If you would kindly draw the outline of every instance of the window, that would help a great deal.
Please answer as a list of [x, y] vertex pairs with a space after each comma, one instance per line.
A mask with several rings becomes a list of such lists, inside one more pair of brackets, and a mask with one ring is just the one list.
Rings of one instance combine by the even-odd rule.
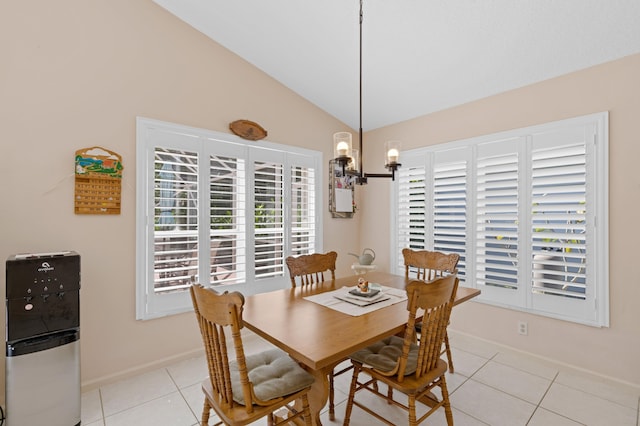
[[482, 289], [479, 301], [595, 326], [608, 326], [608, 114], [600, 113], [567, 120], [409, 151], [403, 154], [403, 164], [392, 194], [400, 210], [394, 223], [393, 262], [396, 274], [404, 270], [401, 248], [428, 249], [460, 254], [458, 269], [462, 285]]
[[146, 319], [186, 311], [192, 308], [188, 288], [193, 280], [224, 290], [237, 290], [249, 294], [277, 289], [289, 284], [284, 260], [289, 255], [306, 254], [321, 251], [320, 206], [315, 196], [320, 193], [322, 156], [319, 152], [261, 141], [258, 146], [231, 135], [224, 134], [146, 119], [137, 118], [137, 319]]

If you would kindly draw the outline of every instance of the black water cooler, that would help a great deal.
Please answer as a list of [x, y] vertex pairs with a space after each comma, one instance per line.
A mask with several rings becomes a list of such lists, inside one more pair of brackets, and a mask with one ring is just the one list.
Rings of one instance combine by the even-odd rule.
[[80, 256], [74, 252], [14, 255], [6, 260], [6, 426], [44, 425], [51, 426], [75, 426], [81, 424], [80, 391], [79, 292], [80, 288]]

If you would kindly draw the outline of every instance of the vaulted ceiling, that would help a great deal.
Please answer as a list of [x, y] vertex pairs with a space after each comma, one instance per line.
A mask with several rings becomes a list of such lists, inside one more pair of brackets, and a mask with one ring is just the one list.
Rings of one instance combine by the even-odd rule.
[[[640, 0], [363, 0], [363, 129], [370, 130], [472, 101], [640, 52]], [[359, 0], [155, 0], [153, 1], [354, 129], [359, 127]]]

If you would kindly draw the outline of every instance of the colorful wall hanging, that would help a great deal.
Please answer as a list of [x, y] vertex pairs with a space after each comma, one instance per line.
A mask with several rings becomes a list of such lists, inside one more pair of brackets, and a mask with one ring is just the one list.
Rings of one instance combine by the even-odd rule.
[[99, 147], [79, 149], [75, 154], [75, 214], [120, 214], [121, 200], [121, 183], [123, 168], [122, 159], [120, 155], [112, 151]]
[[333, 218], [352, 218], [355, 212], [354, 190], [355, 184], [355, 176], [343, 172], [342, 166], [333, 160], [329, 160], [329, 210]]

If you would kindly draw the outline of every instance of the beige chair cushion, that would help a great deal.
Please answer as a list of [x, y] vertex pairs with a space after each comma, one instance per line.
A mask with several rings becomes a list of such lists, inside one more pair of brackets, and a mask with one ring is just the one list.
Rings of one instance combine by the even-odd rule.
[[[249, 379], [253, 384], [255, 395], [262, 400], [268, 400], [292, 394], [310, 386], [314, 381], [314, 377], [301, 368], [287, 353], [278, 349], [274, 349], [245, 357]], [[244, 398], [237, 363], [233, 361], [229, 363], [232, 385], [233, 399], [238, 403], [244, 405]]]
[[[387, 372], [394, 369], [398, 360], [402, 354], [403, 338], [396, 336], [391, 336], [375, 343], [350, 355], [349, 358], [363, 364], [374, 368], [380, 371]], [[412, 343], [408, 357], [407, 364], [405, 371], [405, 375], [413, 374], [416, 370], [417, 366], [418, 346]]]

